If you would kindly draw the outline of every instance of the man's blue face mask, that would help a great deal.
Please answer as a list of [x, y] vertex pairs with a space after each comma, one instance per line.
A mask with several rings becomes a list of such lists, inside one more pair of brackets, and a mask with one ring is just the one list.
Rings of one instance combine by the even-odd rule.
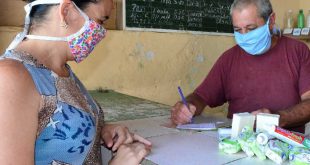
[[244, 34], [242, 34], [238, 32], [234, 32], [235, 38], [236, 41], [239, 46], [248, 53], [252, 55], [260, 55], [266, 52], [270, 49], [271, 45], [271, 36], [272, 36], [269, 29], [269, 18], [265, 25], [262, 26], [254, 30]]

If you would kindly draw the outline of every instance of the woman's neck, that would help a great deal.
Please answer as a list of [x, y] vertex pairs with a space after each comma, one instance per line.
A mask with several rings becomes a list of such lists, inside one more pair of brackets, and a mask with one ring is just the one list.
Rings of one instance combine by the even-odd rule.
[[32, 57], [36, 59], [38, 63], [43, 65], [45, 66], [54, 72], [59, 76], [62, 77], [67, 77], [69, 76], [69, 72], [66, 66], [67, 61], [68, 61], [66, 53], [66, 47], [63, 46], [66, 45], [60, 42], [56, 42], [37, 40], [25, 40], [19, 44], [15, 50], [19, 51], [23, 51], [29, 53]]

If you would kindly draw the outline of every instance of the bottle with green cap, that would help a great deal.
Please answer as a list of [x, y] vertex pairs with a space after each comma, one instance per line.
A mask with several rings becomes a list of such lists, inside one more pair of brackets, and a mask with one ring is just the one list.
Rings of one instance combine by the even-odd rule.
[[308, 14], [306, 20], [306, 27], [310, 28], [310, 11], [309, 9]]
[[299, 10], [298, 19], [298, 28], [304, 28], [305, 22], [304, 24], [305, 20], [304, 14], [302, 9]]

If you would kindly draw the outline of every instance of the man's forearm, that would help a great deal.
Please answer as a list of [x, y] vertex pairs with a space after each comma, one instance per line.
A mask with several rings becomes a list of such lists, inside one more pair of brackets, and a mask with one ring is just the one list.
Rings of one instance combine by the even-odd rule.
[[200, 115], [205, 107], [206, 107], [206, 105], [204, 101], [201, 97], [194, 93], [192, 93], [186, 97], [188, 103], [193, 104], [196, 108], [195, 116], [196, 115]]
[[280, 116], [280, 126], [283, 127], [292, 127], [300, 125], [306, 123], [310, 121], [310, 99], [307, 99], [296, 105], [286, 110], [281, 111], [277, 112]]

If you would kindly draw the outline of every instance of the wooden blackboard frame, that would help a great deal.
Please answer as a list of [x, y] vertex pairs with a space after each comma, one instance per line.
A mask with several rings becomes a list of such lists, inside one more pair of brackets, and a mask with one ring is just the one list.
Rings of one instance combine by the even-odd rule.
[[234, 36], [234, 34], [233, 33], [215, 32], [208, 32], [200, 31], [182, 30], [175, 30], [169, 29], [145, 28], [131, 27], [127, 27], [126, 22], [126, 0], [122, 0], [122, 24], [123, 30], [134, 31], [151, 32], [161, 32], [166, 33], [164, 32], [171, 33], [187, 33], [197, 35], [195, 34], [210, 35], [228, 36]]

